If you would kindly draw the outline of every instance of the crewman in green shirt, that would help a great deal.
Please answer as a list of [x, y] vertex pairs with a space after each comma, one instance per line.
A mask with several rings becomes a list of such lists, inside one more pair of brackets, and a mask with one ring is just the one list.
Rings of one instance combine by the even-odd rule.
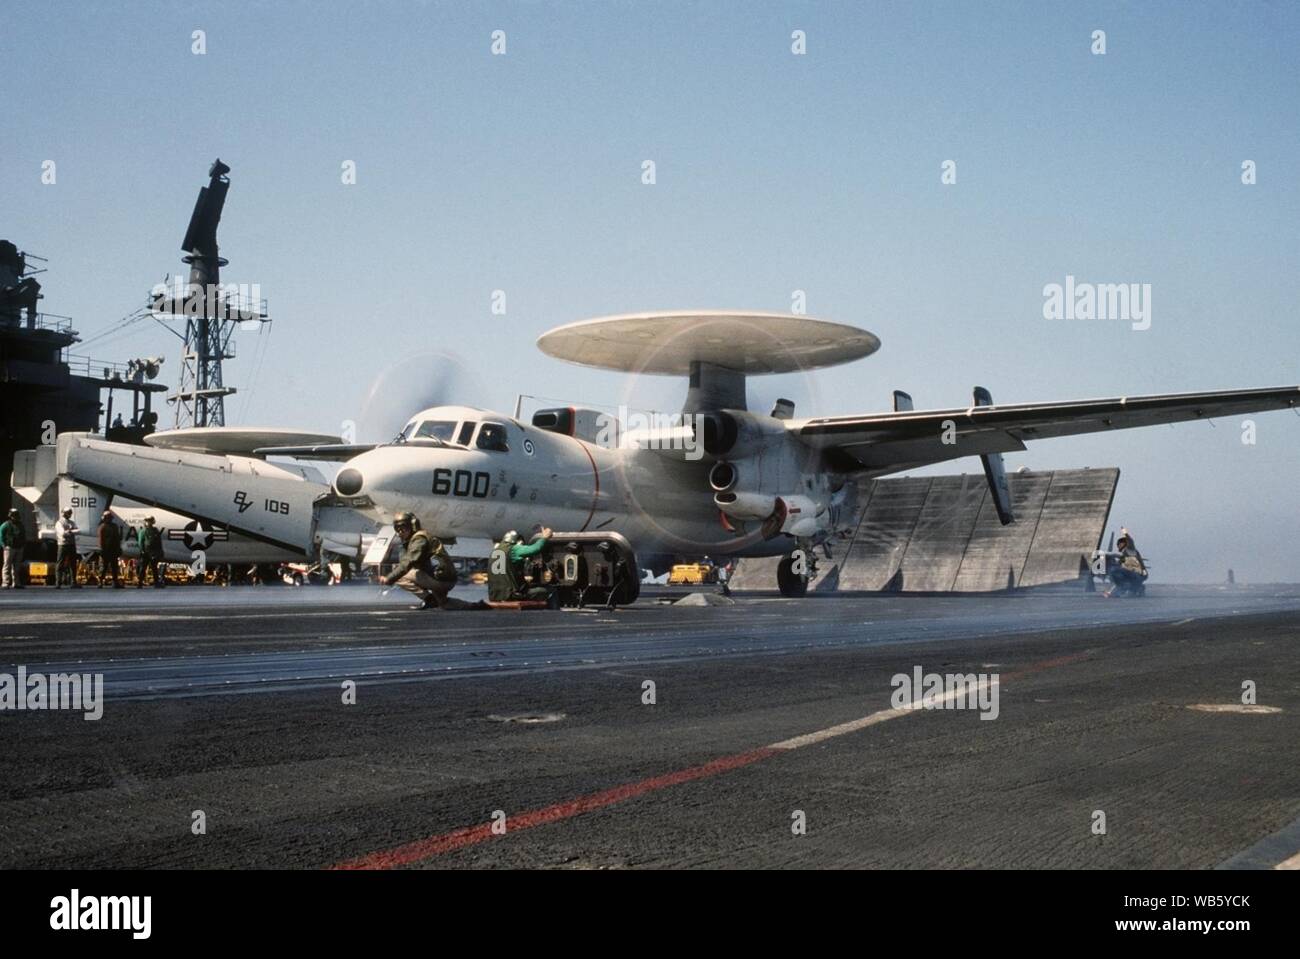
[[547, 600], [551, 594], [550, 588], [540, 585], [529, 585], [524, 576], [524, 560], [541, 552], [554, 532], [547, 526], [528, 544], [523, 544], [517, 531], [508, 531], [494, 547], [489, 562], [488, 584], [490, 602], [501, 602], [525, 600]]
[[159, 569], [164, 557], [161, 531], [155, 526], [155, 517], [146, 515], [144, 522], [137, 535], [140, 555], [136, 588], [143, 588], [147, 572], [151, 572], [154, 587], [162, 589], [165, 585]]

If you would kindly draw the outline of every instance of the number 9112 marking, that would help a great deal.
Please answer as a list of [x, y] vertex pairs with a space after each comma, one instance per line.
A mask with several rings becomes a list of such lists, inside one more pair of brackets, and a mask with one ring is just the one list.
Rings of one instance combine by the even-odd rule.
[[491, 478], [490, 473], [481, 471], [473, 472], [466, 470], [452, 470], [448, 468], [439, 468], [434, 471], [432, 487], [432, 493], [439, 495], [470, 496], [477, 498], [486, 498], [490, 489]]

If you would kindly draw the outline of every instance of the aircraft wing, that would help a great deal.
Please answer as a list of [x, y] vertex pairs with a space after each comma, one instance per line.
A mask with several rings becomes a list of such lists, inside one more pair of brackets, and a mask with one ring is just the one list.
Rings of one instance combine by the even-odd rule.
[[[858, 416], [818, 418], [788, 421], [787, 426], [803, 443], [826, 452], [833, 466], [848, 471], [868, 470], [878, 475], [971, 455], [1024, 450], [1026, 441], [1290, 408], [1300, 407], [1300, 386], [1127, 397], [1048, 403], [992, 405], [933, 411], [907, 411]], [[955, 442], [944, 443], [945, 436], [955, 437]]]
[[260, 447], [252, 451], [254, 455], [265, 458], [271, 456], [287, 457], [305, 460], [335, 461], [342, 462], [375, 448], [377, 444], [322, 444], [311, 446], [280, 446]]

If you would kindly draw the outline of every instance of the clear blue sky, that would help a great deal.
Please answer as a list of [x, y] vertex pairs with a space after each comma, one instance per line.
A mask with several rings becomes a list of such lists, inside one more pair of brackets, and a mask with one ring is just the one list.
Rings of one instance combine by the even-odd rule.
[[[617, 402], [625, 387], [616, 374], [580, 370], [540, 356], [532, 342], [550, 326], [603, 313], [695, 307], [785, 310], [801, 288], [810, 314], [863, 326], [882, 337], [880, 353], [851, 366], [753, 388], [756, 399], [792, 394], [802, 414], [880, 410], [895, 387], [909, 389], [920, 407], [965, 405], [976, 382], [1004, 402], [1300, 383], [1300, 108], [1300, 7], [1292, 3], [580, 3], [53, 3], [9, 12], [0, 50], [10, 102], [0, 140], [0, 235], [50, 260], [44, 310], [70, 315], [89, 337], [141, 304], [150, 285], [181, 269], [179, 244], [198, 188], [216, 155], [234, 168], [221, 236], [227, 280], [260, 283], [275, 322], [265, 341], [245, 334], [225, 376], [242, 391], [228, 403], [227, 421], [333, 430], [359, 416], [373, 381], [410, 352], [453, 351], [479, 385], [465, 401], [509, 410], [516, 390], [596, 403]], [[1163, 579], [1220, 581], [1229, 565], [1245, 580], [1300, 580], [1300, 416], [1260, 414], [1256, 446], [1242, 445], [1239, 420], [1043, 442], [1008, 460], [1014, 469], [1116, 464], [1124, 471], [1113, 519], [1131, 526]], [[1120, 321], [1044, 321], [1042, 287], [1070, 275], [1092, 282], [1152, 284], [1153, 326], [1143, 333]], [[175, 381], [179, 340], [143, 324], [87, 351], [106, 360], [166, 351], [165, 378]], [[636, 395], [666, 409], [679, 405], [683, 384], [664, 380]], [[507, 315], [491, 315], [492, 290], [507, 291]], [[507, 55], [491, 56], [490, 33], [505, 30]], [[940, 184], [940, 163], [957, 161], [957, 184]], [[340, 184], [342, 161], [357, 162], [357, 185]], [[806, 31], [807, 55], [792, 56], [790, 33]], [[41, 185], [41, 162], [57, 162], [57, 184]], [[656, 161], [657, 185], [641, 184], [642, 160]], [[206, 30], [207, 55], [191, 54], [193, 30]], [[1241, 184], [1241, 161], [1257, 163], [1258, 183]], [[1106, 31], [1106, 55], [1089, 52], [1094, 29]]]

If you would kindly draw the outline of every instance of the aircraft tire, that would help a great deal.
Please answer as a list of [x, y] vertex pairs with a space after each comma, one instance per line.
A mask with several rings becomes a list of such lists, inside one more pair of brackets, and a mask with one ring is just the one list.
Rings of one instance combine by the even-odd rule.
[[777, 585], [782, 596], [793, 598], [798, 598], [806, 595], [808, 587], [808, 581], [806, 577], [796, 574], [793, 570], [793, 555], [786, 555], [780, 561], [777, 572]]

